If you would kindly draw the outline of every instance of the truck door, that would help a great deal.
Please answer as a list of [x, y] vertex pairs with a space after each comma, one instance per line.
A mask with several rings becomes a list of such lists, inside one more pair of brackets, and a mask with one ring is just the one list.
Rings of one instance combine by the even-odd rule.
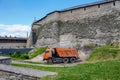
[[47, 59], [52, 57], [52, 53], [51, 50], [49, 50], [45, 52], [44, 56], [44, 60], [48, 60]]

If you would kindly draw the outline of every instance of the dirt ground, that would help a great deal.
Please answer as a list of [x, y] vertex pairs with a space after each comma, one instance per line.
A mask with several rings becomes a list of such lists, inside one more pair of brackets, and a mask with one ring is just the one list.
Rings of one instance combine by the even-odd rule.
[[[22, 64], [27, 64], [40, 66], [53, 67], [61, 67], [70, 66], [74, 66], [78, 64], [81, 64], [85, 62], [87, 57], [88, 57], [88, 53], [87, 55], [88, 52], [84, 51], [78, 51], [79, 55], [79, 59], [80, 58], [77, 62], [73, 63], [66, 63], [68, 64], [60, 63], [56, 63], [51, 65], [49, 64], [45, 64], [46, 61], [43, 61], [43, 55], [44, 53], [40, 55], [39, 55], [36, 57], [32, 59], [23, 61], [24, 62], [13, 61], [13, 63]], [[31, 62], [40, 62], [41, 64], [28, 63]], [[42, 65], [42, 63], [43, 63], [43, 64]]]

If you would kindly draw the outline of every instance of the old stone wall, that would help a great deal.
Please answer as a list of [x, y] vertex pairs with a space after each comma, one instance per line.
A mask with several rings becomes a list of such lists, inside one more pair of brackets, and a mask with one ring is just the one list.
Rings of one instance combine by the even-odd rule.
[[[90, 44], [99, 45], [97, 46], [103, 45], [108, 43], [112, 40], [119, 40], [120, 38], [120, 1], [116, 1], [115, 3], [113, 2], [97, 5], [86, 7], [70, 10], [65, 11], [58, 13], [56, 11], [57, 16], [55, 15], [51, 15], [49, 18], [49, 15], [44, 19], [36, 23], [40, 25], [36, 32], [37, 36], [37, 40], [35, 44], [34, 43], [35, 47], [45, 46], [54, 47], [83, 47]], [[55, 16], [58, 18], [54, 18]], [[53, 16], [53, 20], [52, 19]], [[34, 25], [33, 26], [34, 28]]]
[[0, 64], [4, 64], [9, 65], [11, 64], [11, 58], [7, 57], [0, 56]]
[[24, 48], [26, 45], [26, 43], [0, 43], [0, 48]]
[[49, 14], [44, 18], [37, 23], [35, 24], [41, 24], [42, 25], [46, 24], [50, 22], [61, 20], [62, 21], [74, 20], [78, 19], [82, 19], [87, 17], [91, 17], [100, 16], [106, 14], [109, 10], [113, 8], [113, 9], [116, 8], [114, 9], [119, 9], [120, 5], [119, 6], [120, 2], [120, 1], [116, 1], [114, 5], [114, 2], [108, 3], [97, 5], [90, 6], [76, 9], [68, 10], [61, 12], [58, 11], [57, 13], [57, 11]]
[[54, 23], [46, 24], [43, 28], [42, 26], [42, 30], [40, 27], [39, 31], [40, 29], [39, 34], [37, 38], [37, 41], [35, 47], [37, 47], [37, 48], [41, 46], [48, 46], [49, 44], [49, 47], [56, 46], [56, 47], [59, 46], [59, 42], [58, 44], [59, 40], [59, 31], [57, 22], [52, 22]]
[[43, 71], [34, 69], [26, 68], [17, 67], [9, 65], [6, 65], [0, 64], [0, 80], [37, 80], [43, 77], [50, 75], [54, 75], [58, 74], [54, 72]]
[[60, 20], [64, 21], [73, 20], [82, 19], [87, 17], [91, 18], [94, 17], [98, 16], [96, 17], [101, 16], [107, 13], [110, 9], [115, 8], [120, 5], [115, 5], [114, 7], [113, 3], [105, 3], [107, 4], [95, 5], [90, 7], [86, 7], [77, 9], [64, 12], [60, 14]]
[[33, 47], [33, 43], [32, 38], [33, 40], [32, 35], [32, 31], [31, 31], [28, 39], [27, 40], [26, 47]]
[[12, 72], [0, 70], [0, 77], [1, 75], [0, 80], [37, 80], [37, 77], [27, 76], [28, 75], [19, 74]]
[[59, 13], [57, 12], [53, 12], [55, 13], [49, 14], [49, 16], [48, 16], [44, 19], [41, 21], [40, 20], [40, 24], [45, 24], [49, 22], [55, 21], [59, 19]]

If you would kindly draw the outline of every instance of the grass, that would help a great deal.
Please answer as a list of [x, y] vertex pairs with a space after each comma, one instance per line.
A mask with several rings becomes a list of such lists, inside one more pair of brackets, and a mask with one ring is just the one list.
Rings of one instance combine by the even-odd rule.
[[120, 60], [120, 51], [119, 47], [110, 46], [104, 45], [106, 46], [103, 46], [93, 51], [87, 60], [90, 61], [94, 61], [99, 60], [97, 61], [110, 60], [114, 60], [112, 59], [116, 60]]
[[120, 80], [120, 67], [119, 69], [120, 65], [120, 61], [107, 61], [105, 62], [89, 63], [84, 64], [80, 64], [76, 66], [70, 67], [61, 67], [57, 68], [57, 67], [52, 68], [54, 67], [49, 67], [35, 66], [31, 65], [17, 64], [13, 64], [13, 66], [18, 66], [27, 68], [31, 68], [41, 70], [56, 72], [58, 72], [58, 75], [52, 76], [48, 76], [41, 79], [39, 80]]
[[46, 47], [43, 47], [39, 48], [33, 51], [29, 54], [29, 58], [33, 58], [40, 54], [41, 54], [48, 48]]
[[15, 58], [11, 57], [12, 60], [19, 61], [23, 61], [24, 59], [19, 58]]
[[[41, 80], [120, 80], [120, 67], [119, 69], [120, 65], [120, 51], [119, 47], [107, 46], [108, 45], [104, 46], [103, 46], [93, 51], [89, 58], [87, 59], [88, 61], [88, 63], [80, 64], [75, 66], [69, 67], [63, 66], [65, 67], [48, 67], [29, 65], [31, 64], [27, 65], [23, 64], [12, 64], [13, 66], [17, 66], [27, 68], [31, 68], [41, 70], [49, 71], [53, 72], [57, 72], [59, 74], [57, 75], [51, 76], [47, 76], [40, 79]], [[100, 62], [95, 62], [97, 59]], [[90, 62], [94, 62], [95, 63], [92, 63]], [[36, 62], [35, 64], [37, 64]]]

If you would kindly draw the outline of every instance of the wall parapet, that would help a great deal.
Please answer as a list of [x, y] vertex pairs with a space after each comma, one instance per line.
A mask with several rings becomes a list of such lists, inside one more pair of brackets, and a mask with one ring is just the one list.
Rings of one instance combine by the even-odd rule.
[[[76, 12], [76, 10], [80, 10], [77, 12], [80, 12], [84, 14], [80, 14], [82, 15], [87, 15], [83, 13], [83, 12], [87, 10], [87, 8], [90, 8], [92, 11], [92, 7], [94, 9], [97, 5], [98, 7], [97, 6], [98, 10], [100, 7], [104, 6], [104, 4], [110, 4], [111, 3], [115, 6], [116, 5], [116, 1], [120, 1], [118, 0], [112, 0], [106, 1], [108, 0], [104, 1], [100, 1], [88, 4], [81, 5], [69, 8], [58, 11], [54, 11], [50, 13], [49, 13], [44, 17], [39, 20], [38, 20], [34, 22], [33, 21], [33, 25], [38, 24], [45, 24], [49, 22], [61, 20], [62, 22], [64, 19], [64, 15], [66, 17], [67, 16], [71, 13]], [[77, 14], [72, 14], [67, 18], [69, 18], [68, 21], [71, 17], [75, 17], [72, 15], [76, 15]]]

